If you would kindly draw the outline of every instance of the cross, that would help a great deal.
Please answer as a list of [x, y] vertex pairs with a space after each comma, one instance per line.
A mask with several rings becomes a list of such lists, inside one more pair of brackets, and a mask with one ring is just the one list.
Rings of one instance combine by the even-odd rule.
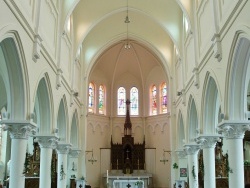
[[181, 183], [178, 187], [178, 188], [182, 188]]
[[79, 187], [80, 188], [84, 187], [80, 184]]
[[126, 187], [129, 188], [132, 186], [128, 183]]

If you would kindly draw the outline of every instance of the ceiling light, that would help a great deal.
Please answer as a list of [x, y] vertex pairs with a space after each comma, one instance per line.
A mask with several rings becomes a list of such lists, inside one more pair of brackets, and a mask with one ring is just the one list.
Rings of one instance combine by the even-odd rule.
[[128, 25], [130, 22], [128, 14], [128, 0], [127, 1], [127, 15], [126, 15], [124, 23], [126, 23], [127, 27], [127, 36], [126, 43], [124, 47], [126, 49], [130, 49], [131, 48], [128, 37]]

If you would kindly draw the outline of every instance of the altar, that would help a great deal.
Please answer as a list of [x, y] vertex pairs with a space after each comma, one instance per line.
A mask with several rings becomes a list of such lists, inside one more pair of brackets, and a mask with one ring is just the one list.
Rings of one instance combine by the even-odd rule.
[[105, 173], [103, 177], [107, 180], [105, 181], [107, 186], [107, 188], [146, 188], [150, 187], [150, 186], [152, 183], [152, 174], [148, 173], [137, 173], [133, 174], [111, 174], [107, 176]]

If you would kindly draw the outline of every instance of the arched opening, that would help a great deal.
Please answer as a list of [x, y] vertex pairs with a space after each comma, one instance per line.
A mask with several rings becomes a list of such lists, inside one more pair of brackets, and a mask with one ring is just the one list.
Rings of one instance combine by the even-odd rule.
[[65, 109], [64, 100], [62, 99], [59, 106], [57, 121], [57, 126], [59, 133], [58, 133], [60, 140], [60, 142], [66, 142], [66, 129], [67, 125], [66, 122], [67, 122], [66, 118], [66, 114]]

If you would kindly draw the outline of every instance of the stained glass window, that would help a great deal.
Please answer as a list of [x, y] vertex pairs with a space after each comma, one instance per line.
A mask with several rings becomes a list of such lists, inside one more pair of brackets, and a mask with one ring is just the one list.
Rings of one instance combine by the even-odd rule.
[[126, 113], [126, 91], [124, 87], [120, 87], [118, 90], [118, 103], [117, 105], [118, 107], [117, 112], [118, 110], [118, 115], [125, 115]]
[[167, 85], [164, 81], [164, 83], [162, 83], [161, 88], [161, 106], [162, 104], [161, 109], [162, 113], [167, 113]]
[[153, 85], [151, 89], [151, 114], [153, 115], [157, 115], [157, 90], [155, 85]]
[[98, 105], [99, 110], [99, 114], [104, 114], [104, 102], [105, 92], [104, 94], [105, 90], [104, 92], [104, 87], [105, 86], [101, 85], [99, 87], [99, 107]]
[[94, 85], [95, 84], [91, 83], [89, 85], [89, 96], [88, 100], [89, 104], [88, 105], [89, 109], [90, 110], [88, 111], [93, 113], [94, 111], [94, 106], [95, 100], [94, 102], [95, 98], [94, 95], [95, 97], [95, 90]]
[[131, 115], [138, 115], [138, 89], [136, 87], [132, 87], [130, 91], [130, 103], [131, 101], [130, 107], [130, 111]]

